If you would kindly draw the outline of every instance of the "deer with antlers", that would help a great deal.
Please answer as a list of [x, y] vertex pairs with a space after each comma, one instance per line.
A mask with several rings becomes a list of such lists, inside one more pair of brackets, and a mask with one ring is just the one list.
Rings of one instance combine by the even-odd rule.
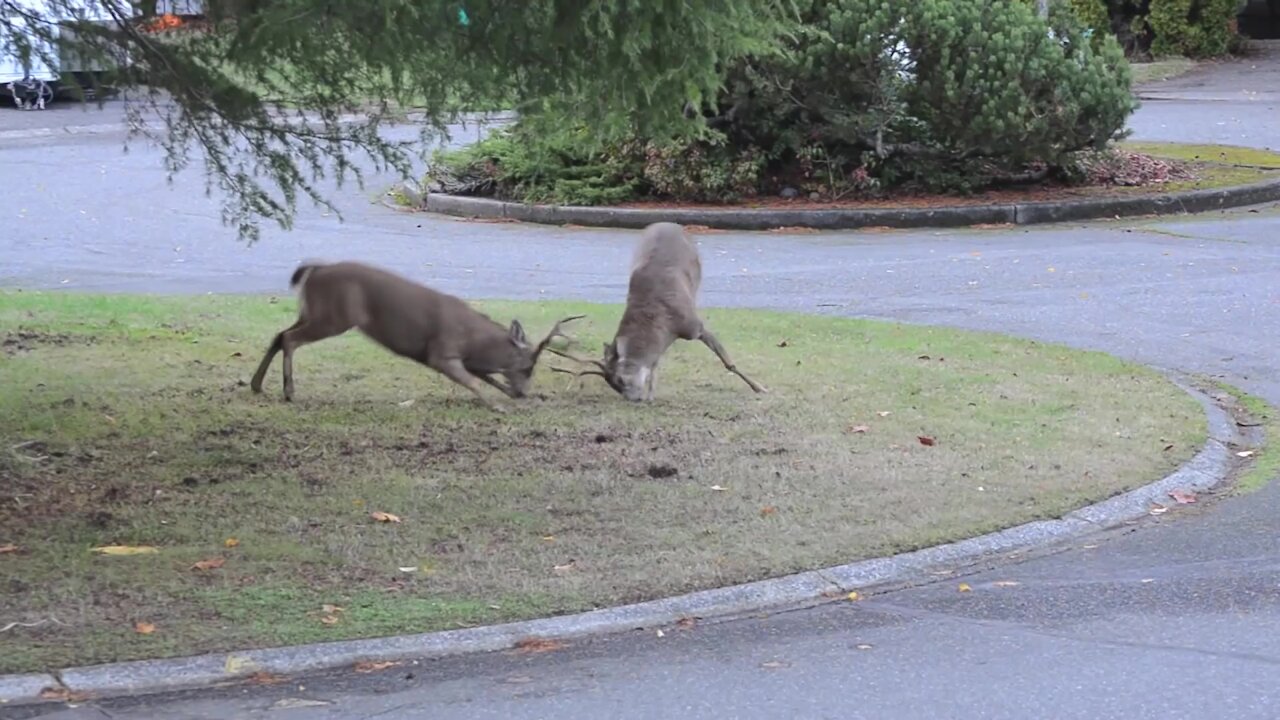
[[686, 235], [682, 226], [674, 223], [655, 223], [644, 228], [632, 262], [626, 306], [613, 340], [604, 345], [603, 360], [585, 360], [557, 351], [552, 352], [579, 362], [593, 364], [597, 369], [574, 372], [558, 368], [552, 369], [578, 376], [588, 375], [599, 376], [613, 389], [629, 401], [653, 400], [654, 380], [658, 362], [675, 340], [700, 341], [716, 354], [726, 369], [740, 377], [755, 393], [766, 393], [766, 389], [738, 370], [723, 346], [698, 315], [696, 302], [701, 280], [701, 264], [696, 246]]
[[[512, 399], [526, 397], [538, 358], [556, 336], [565, 337], [561, 326], [583, 315], [562, 318], [538, 344], [530, 343], [518, 319], [505, 328], [456, 297], [432, 289], [385, 270], [355, 262], [340, 262], [331, 264], [303, 263], [293, 273], [289, 284], [299, 295], [299, 314], [295, 323], [275, 336], [252, 379], [251, 391], [261, 393], [263, 380], [276, 354], [283, 353], [283, 389], [285, 400], [292, 400], [294, 392], [292, 358], [298, 347], [343, 334], [354, 328], [395, 354], [422, 363], [471, 391], [482, 404], [495, 411], [505, 411], [480, 393], [480, 382], [493, 386]], [[506, 383], [493, 378], [502, 374]]]

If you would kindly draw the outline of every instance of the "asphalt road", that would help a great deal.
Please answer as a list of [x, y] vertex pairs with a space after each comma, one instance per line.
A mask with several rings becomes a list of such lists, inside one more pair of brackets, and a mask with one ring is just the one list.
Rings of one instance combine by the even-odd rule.
[[[877, 595], [860, 602], [655, 634], [639, 633], [576, 643], [563, 651], [531, 656], [497, 654], [421, 663], [370, 676], [333, 672], [281, 686], [227, 689], [36, 709], [0, 708], [0, 717], [85, 718], [564, 718], [841, 718], [947, 719], [1276, 718], [1280, 713], [1280, 482], [1255, 493], [1201, 504], [1057, 552], [1001, 566], [965, 579], [975, 591], [959, 594], [954, 579]], [[1155, 365], [1215, 375], [1280, 404], [1280, 205], [1189, 218], [1017, 229], [928, 232], [702, 235], [705, 304], [772, 307], [996, 330], [1106, 351]], [[622, 299], [632, 233], [465, 222], [392, 212], [353, 194], [343, 203], [346, 222], [308, 212], [292, 233], [269, 232], [256, 247], [237, 246], [193, 172], [166, 188], [155, 150], [137, 149], [123, 157], [112, 134], [22, 134], [0, 115], [0, 286], [166, 292], [282, 292], [294, 263], [305, 257], [353, 257], [379, 262], [469, 297]], [[1280, 149], [1280, 114], [1275, 96], [1243, 92], [1279, 87], [1280, 63], [1272, 54], [1164, 84], [1132, 121], [1138, 138], [1218, 141]]]

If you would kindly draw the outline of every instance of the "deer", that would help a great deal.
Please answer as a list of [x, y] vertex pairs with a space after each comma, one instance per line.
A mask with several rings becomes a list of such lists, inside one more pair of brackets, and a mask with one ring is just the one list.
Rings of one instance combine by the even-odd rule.
[[553, 349], [553, 353], [579, 362], [593, 364], [597, 369], [574, 372], [560, 368], [551, 369], [580, 377], [584, 375], [600, 376], [617, 393], [632, 402], [651, 401], [654, 397], [656, 367], [661, 358], [677, 339], [701, 342], [717, 356], [726, 369], [740, 378], [756, 393], [767, 393], [766, 389], [738, 369], [726, 350], [698, 314], [696, 301], [701, 281], [701, 264], [697, 247], [678, 223], [660, 222], [644, 227], [632, 261], [625, 309], [612, 341], [603, 345], [603, 360], [582, 359]]
[[[301, 346], [341, 335], [354, 328], [394, 354], [421, 363], [469, 390], [484, 406], [499, 413], [507, 410], [480, 393], [482, 381], [513, 399], [526, 397], [539, 356], [557, 336], [568, 339], [561, 326], [585, 316], [579, 315], [562, 318], [540, 342], [532, 345], [518, 319], [505, 328], [457, 297], [433, 289], [383, 269], [352, 261], [329, 263], [303, 262], [292, 274], [289, 285], [299, 295], [298, 320], [274, 336], [250, 383], [252, 392], [261, 394], [263, 381], [276, 354], [283, 353], [283, 395], [286, 402], [294, 399], [293, 354]], [[506, 384], [493, 377], [496, 373], [504, 376]]]

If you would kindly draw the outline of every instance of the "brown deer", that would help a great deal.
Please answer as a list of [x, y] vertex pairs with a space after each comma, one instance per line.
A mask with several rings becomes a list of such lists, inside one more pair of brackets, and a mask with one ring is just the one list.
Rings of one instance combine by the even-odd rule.
[[[696, 246], [686, 235], [682, 226], [672, 223], [654, 223], [644, 229], [632, 263], [626, 307], [613, 341], [604, 345], [604, 361], [584, 360], [599, 368], [570, 374], [600, 376], [617, 392], [630, 401], [652, 400], [654, 395], [654, 378], [658, 361], [676, 339], [700, 341], [716, 354], [727, 370], [737, 375], [758, 394], [768, 391], [738, 370], [725, 349], [697, 314], [696, 302], [701, 280], [701, 264]], [[578, 360], [569, 354], [551, 350], [556, 354]]]
[[[387, 271], [356, 262], [341, 262], [332, 264], [304, 263], [295, 270], [289, 284], [299, 294], [299, 315], [297, 321], [274, 338], [251, 381], [252, 392], [260, 394], [265, 374], [276, 354], [283, 351], [283, 392], [286, 400], [292, 400], [294, 392], [292, 360], [294, 352], [303, 345], [342, 335], [353, 327], [397, 355], [422, 363], [470, 390], [487, 408], [504, 411], [480, 393], [481, 380], [513, 399], [525, 397], [538, 359], [554, 337], [563, 337], [562, 324], [584, 316], [572, 316], [559, 321], [539, 344], [531, 344], [517, 319], [507, 329], [454, 296], [439, 292]], [[507, 381], [505, 385], [491, 376], [500, 373]]]

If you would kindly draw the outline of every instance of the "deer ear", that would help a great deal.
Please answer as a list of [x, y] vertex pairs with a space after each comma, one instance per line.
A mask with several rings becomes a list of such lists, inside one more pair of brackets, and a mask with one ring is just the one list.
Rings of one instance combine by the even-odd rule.
[[518, 345], [523, 346], [528, 346], [528, 341], [524, 329], [518, 320], [512, 320], [509, 330], [509, 338]]

